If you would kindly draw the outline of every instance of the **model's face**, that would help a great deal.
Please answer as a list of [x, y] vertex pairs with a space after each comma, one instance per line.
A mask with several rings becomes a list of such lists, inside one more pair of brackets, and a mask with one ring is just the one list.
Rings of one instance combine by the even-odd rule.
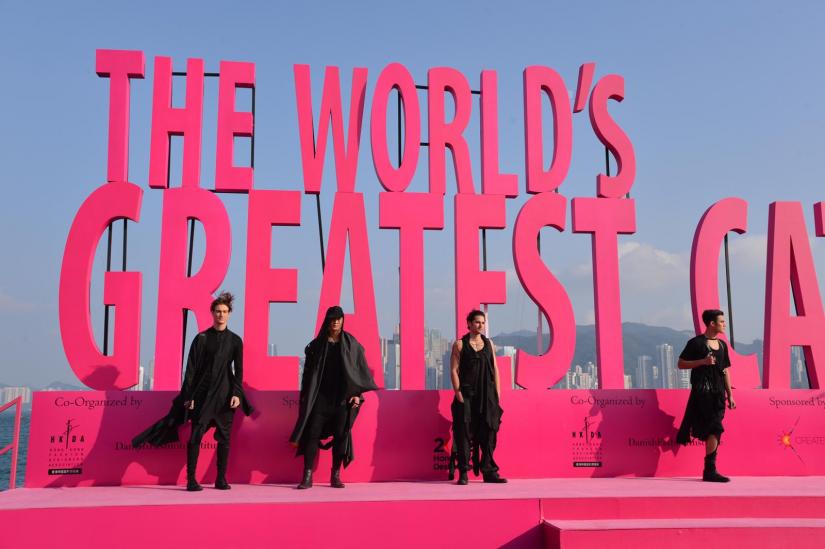
[[229, 317], [231, 313], [228, 307], [223, 304], [219, 304], [213, 308], [211, 312], [213, 317], [213, 324], [215, 328], [225, 327], [228, 321]]
[[715, 321], [711, 322], [710, 326], [714, 328], [718, 333], [724, 333], [726, 329], [726, 321], [724, 316], [720, 315], [716, 319]]
[[334, 336], [340, 334], [343, 324], [343, 318], [338, 318], [329, 321], [328, 328], [329, 335]]
[[476, 315], [468, 324], [468, 329], [471, 333], [476, 334], [482, 333], [484, 331], [486, 323], [486, 318], [480, 315]]

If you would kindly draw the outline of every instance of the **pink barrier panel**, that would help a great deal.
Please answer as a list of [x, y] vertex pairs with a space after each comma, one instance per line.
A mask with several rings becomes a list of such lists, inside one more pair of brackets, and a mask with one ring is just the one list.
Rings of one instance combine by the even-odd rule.
[[[681, 448], [674, 441], [689, 392], [681, 390], [612, 390], [580, 391], [550, 390], [546, 391], [508, 391], [503, 397], [504, 414], [496, 458], [504, 475], [513, 478], [643, 476], [697, 476], [701, 473], [703, 450], [701, 443]], [[170, 447], [131, 449], [130, 438], [167, 412], [174, 392], [151, 392], [35, 392], [26, 473], [26, 487], [182, 483], [188, 427], [181, 429], [181, 442]], [[737, 390], [737, 410], [729, 411], [719, 457], [719, 469], [729, 475], [825, 475], [825, 394], [819, 391], [797, 390]], [[399, 480], [445, 480], [450, 448], [449, 406], [453, 391], [381, 391], [368, 395], [354, 430], [355, 461], [344, 471], [343, 480], [353, 482]], [[296, 391], [249, 392], [257, 412], [251, 418], [236, 414], [229, 468], [229, 482], [248, 483], [296, 482], [303, 464], [286, 442], [297, 414], [298, 396]], [[214, 479], [214, 442], [209, 434], [204, 440], [199, 473], [206, 483]], [[330, 463], [329, 452], [321, 452], [317, 478], [326, 480]]]

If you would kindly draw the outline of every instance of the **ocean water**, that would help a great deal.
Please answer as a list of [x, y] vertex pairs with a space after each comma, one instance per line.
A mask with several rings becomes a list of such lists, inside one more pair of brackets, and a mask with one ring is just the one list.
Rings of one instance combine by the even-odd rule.
[[[19, 488], [23, 485], [27, 454], [30, 422], [31, 414], [30, 410], [24, 409], [22, 413], [19, 448], [16, 478], [16, 484]], [[15, 407], [0, 413], [0, 448], [3, 448], [13, 441], [13, 436], [15, 413]], [[0, 457], [0, 491], [9, 489], [9, 482], [11, 463], [11, 450]]]

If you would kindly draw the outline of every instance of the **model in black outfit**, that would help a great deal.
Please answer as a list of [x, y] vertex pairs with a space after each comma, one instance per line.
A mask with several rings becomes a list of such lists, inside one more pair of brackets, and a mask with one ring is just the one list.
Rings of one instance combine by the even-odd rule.
[[363, 346], [350, 334], [343, 330], [344, 314], [340, 307], [334, 306], [327, 310], [324, 321], [317, 337], [308, 344], [305, 350], [305, 361], [301, 387], [299, 413], [290, 441], [304, 458], [304, 470], [302, 482], [298, 486], [299, 490], [312, 487], [312, 474], [319, 447], [327, 448], [331, 445], [320, 445], [321, 440], [332, 437], [333, 461], [330, 484], [337, 488], [345, 487], [340, 478], [341, 465], [348, 466], [354, 456], [352, 444], [351, 430], [363, 400], [363, 393], [377, 388], [366, 362]]
[[725, 412], [726, 397], [729, 408], [734, 409], [736, 405], [732, 395], [729, 371], [730, 362], [726, 343], [717, 336], [725, 332], [726, 324], [723, 312], [719, 310], [705, 310], [701, 316], [706, 327], [705, 333], [695, 337], [688, 341], [679, 358], [678, 367], [682, 369], [691, 369], [691, 390], [684, 417], [676, 440], [683, 445], [689, 443], [691, 437], [705, 441], [706, 452], [703, 475], [703, 481], [714, 482], [727, 482], [731, 480], [716, 471], [716, 460], [719, 442], [724, 431], [722, 423]]
[[233, 295], [224, 291], [212, 303], [213, 326], [197, 335], [191, 344], [181, 391], [174, 400], [170, 413], [131, 441], [135, 447], [147, 443], [157, 446], [178, 440], [177, 428], [188, 419], [193, 424], [187, 448], [187, 491], [200, 491], [203, 487], [196, 481], [196, 467], [202, 438], [209, 428], [215, 427], [214, 437], [217, 443], [217, 474], [215, 488], [225, 490], [232, 488], [226, 480], [230, 443], [230, 435], [235, 409], [241, 406], [247, 416], [252, 412], [242, 387], [243, 371], [243, 347], [241, 338], [227, 328], [227, 322], [232, 310]]
[[467, 485], [471, 446], [481, 454], [479, 466], [485, 482], [492, 483], [508, 482], [497, 473], [499, 469], [493, 457], [502, 413], [499, 403], [500, 389], [499, 373], [495, 357], [495, 347], [492, 341], [483, 335], [487, 317], [482, 311], [474, 310], [467, 315], [468, 333], [454, 343], [451, 358], [451, 378], [455, 394], [451, 408], [453, 420], [453, 437], [457, 455], [459, 474], [458, 485]]

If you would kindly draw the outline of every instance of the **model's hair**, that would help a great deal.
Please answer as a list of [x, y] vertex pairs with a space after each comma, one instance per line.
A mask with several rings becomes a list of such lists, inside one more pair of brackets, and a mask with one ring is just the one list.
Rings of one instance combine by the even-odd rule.
[[228, 307], [229, 312], [232, 312], [233, 307], [232, 306], [234, 299], [234, 295], [229, 292], [225, 291], [219, 294], [211, 303], [210, 310], [214, 312], [217, 306], [224, 305]]
[[467, 314], [466, 321], [469, 323], [473, 321], [477, 316], [481, 316], [485, 318], [486, 321], [486, 315], [483, 311], [476, 309], [474, 309]]
[[711, 309], [703, 311], [702, 316], [702, 321], [707, 328], [711, 322], [715, 322], [718, 317], [724, 315], [723, 311], [716, 309]]

